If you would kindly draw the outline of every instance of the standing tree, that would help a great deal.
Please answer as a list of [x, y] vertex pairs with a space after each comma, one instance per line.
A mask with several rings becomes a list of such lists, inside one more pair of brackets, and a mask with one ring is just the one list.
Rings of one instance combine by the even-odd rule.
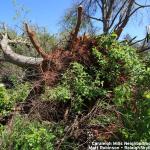
[[141, 2], [138, 3], [137, 0], [75, 0], [75, 4], [73, 6], [67, 13], [64, 18], [65, 22], [64, 24], [66, 24], [67, 21], [69, 25], [74, 23], [74, 16], [76, 16], [76, 7], [77, 7], [82, 4], [84, 9], [83, 16], [84, 14], [84, 22], [86, 22], [84, 25], [88, 23], [92, 25], [92, 21], [97, 21], [101, 25], [103, 33], [106, 34], [114, 32], [117, 34], [118, 38], [119, 38], [121, 34], [133, 15], [138, 12], [139, 12], [139, 10], [150, 7], [145, 0], [142, 2], [145, 4], [141, 4]]

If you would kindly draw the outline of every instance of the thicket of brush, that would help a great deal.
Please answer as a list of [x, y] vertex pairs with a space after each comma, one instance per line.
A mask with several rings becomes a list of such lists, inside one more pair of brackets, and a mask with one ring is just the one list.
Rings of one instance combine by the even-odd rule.
[[[71, 51], [71, 55], [66, 62], [63, 58], [67, 58], [69, 53], [64, 50], [58, 50], [52, 55], [56, 54], [58, 60], [61, 60], [54, 66], [61, 66], [61, 70], [51, 70], [50, 75], [57, 73], [60, 76], [54, 76], [56, 81], [51, 86], [45, 85], [43, 93], [28, 101], [27, 98], [32, 88], [32, 84], [27, 82], [21, 84], [12, 79], [14, 82], [14, 88], [8, 89], [1, 85], [0, 88], [0, 114], [1, 118], [0, 139], [0, 145], [1, 149], [13, 149], [17, 150], [22, 149], [35, 149], [39, 150], [43, 149], [47, 150], [56, 149], [86, 149], [89, 142], [96, 140], [97, 141], [150, 141], [150, 66], [137, 54], [136, 50], [124, 43], [119, 43], [116, 39], [115, 33], [107, 36], [102, 35], [90, 38], [85, 43], [81, 45], [81, 40], [79, 45]], [[59, 51], [63, 51], [63, 55], [59, 55]], [[49, 80], [53, 81], [52, 76], [50, 76]]]

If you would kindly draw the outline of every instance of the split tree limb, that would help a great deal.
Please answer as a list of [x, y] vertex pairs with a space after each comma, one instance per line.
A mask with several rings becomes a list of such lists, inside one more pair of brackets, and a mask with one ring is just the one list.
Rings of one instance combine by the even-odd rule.
[[25, 23], [25, 27], [28, 35], [31, 41], [31, 42], [35, 48], [37, 52], [41, 55], [43, 59], [47, 59], [49, 56], [41, 47], [39, 43], [38, 42], [35, 37], [35, 33], [31, 30], [27, 24], [28, 23]]
[[74, 30], [72, 39], [73, 41], [76, 40], [80, 27], [82, 18], [82, 13], [83, 9], [81, 5], [78, 7], [78, 13], [76, 26]]
[[69, 49], [69, 50], [73, 48], [74, 43], [77, 39], [78, 33], [81, 25], [82, 15], [83, 8], [81, 4], [78, 8], [77, 21], [75, 28], [72, 32], [71, 32], [69, 41], [68, 42], [67, 49]]

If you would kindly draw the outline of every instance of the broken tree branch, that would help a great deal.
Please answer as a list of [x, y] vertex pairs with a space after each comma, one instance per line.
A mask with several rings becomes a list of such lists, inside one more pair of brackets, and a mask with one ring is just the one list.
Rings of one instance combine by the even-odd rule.
[[37, 52], [41, 55], [43, 59], [47, 59], [49, 56], [41, 47], [37, 40], [36, 40], [35, 36], [35, 32], [32, 31], [29, 27], [27, 23], [25, 23], [25, 27], [28, 35], [31, 41], [31, 42], [35, 48]]
[[8, 39], [7, 34], [6, 32], [4, 36], [3, 34], [3, 38], [0, 42], [0, 45], [3, 53], [4, 55], [4, 59], [2, 60], [6, 60], [6, 61], [17, 65], [21, 67], [26, 67], [37, 66], [41, 64], [43, 60], [42, 58], [37, 58], [24, 56], [19, 54], [15, 53], [8, 44], [9, 40]]
[[82, 18], [82, 13], [83, 9], [81, 5], [78, 7], [78, 11], [77, 22], [74, 30], [72, 39], [73, 41], [76, 40], [80, 27]]
[[66, 48], [68, 49], [72, 49], [75, 41], [77, 40], [78, 33], [81, 25], [82, 15], [83, 8], [81, 4], [78, 8], [77, 21], [75, 28], [71, 33], [70, 36], [70, 40], [69, 38], [68, 44]]

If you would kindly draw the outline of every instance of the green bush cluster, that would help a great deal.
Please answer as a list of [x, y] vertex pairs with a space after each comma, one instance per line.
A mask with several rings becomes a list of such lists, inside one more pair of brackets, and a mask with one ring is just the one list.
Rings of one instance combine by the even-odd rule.
[[28, 95], [30, 91], [31, 85], [28, 83], [24, 83], [26, 84], [18, 84], [12, 89], [5, 89], [5, 86], [1, 85], [0, 86], [0, 115], [6, 115], [10, 112], [13, 107], [14, 107], [15, 103], [19, 102], [23, 102], [26, 98]]
[[54, 146], [53, 144], [55, 139], [55, 135], [52, 132], [47, 126], [43, 125], [36, 121], [30, 121], [26, 118], [21, 118], [21, 116], [17, 116], [13, 121], [13, 124], [10, 130], [8, 129], [6, 129], [2, 131], [0, 136], [1, 140], [1, 144], [0, 146], [2, 150], [10, 149], [19, 150], [21, 149], [26, 150], [48, 150], [54, 150]]
[[[85, 65], [84, 63], [72, 62], [63, 75], [58, 85], [52, 88], [46, 87], [45, 93], [42, 95], [42, 99], [45, 100], [55, 101], [68, 104], [70, 107], [69, 111], [74, 115], [90, 111], [95, 104], [100, 113], [98, 113], [88, 120], [89, 125], [94, 125], [106, 128], [111, 124], [117, 124], [121, 123], [116, 134], [119, 138], [119, 140], [126, 141], [150, 141], [150, 69], [148, 65], [144, 63], [144, 62], [136, 52], [136, 50], [124, 43], [119, 43], [116, 39], [115, 34], [107, 36], [102, 35], [95, 38], [98, 44], [89, 50], [91, 54], [90, 59], [92, 60], [90, 65]], [[53, 124], [53, 132], [41, 124], [32, 122], [25, 122], [21, 119], [18, 119], [14, 124], [13, 129], [11, 134], [3, 128], [1, 129], [4, 148], [9, 148], [6, 146], [13, 146], [18, 150], [21, 146], [25, 149], [54, 149], [54, 143], [56, 136], [63, 137], [64, 131], [64, 127], [57, 127], [54, 129], [55, 124]], [[9, 111], [14, 103], [18, 101], [23, 101], [27, 96], [30, 89], [30, 85], [26, 83], [19, 86], [12, 90], [7, 90], [3, 87], [0, 87], [0, 111]], [[69, 145], [76, 147], [76, 143], [65, 140], [62, 145], [64, 146]], [[117, 111], [120, 115], [119, 119], [115, 116]]]
[[[149, 114], [150, 103], [149, 98], [150, 80], [150, 70], [142, 60], [137, 53], [135, 49], [129, 46], [125, 43], [119, 43], [116, 39], [115, 41], [116, 36], [112, 35], [106, 36], [102, 35], [95, 38], [98, 44], [97, 46], [91, 49], [91, 55], [93, 62], [90, 66], [86, 66], [77, 62], [73, 62], [63, 76], [60, 84], [56, 88], [47, 90], [46, 93], [49, 93], [49, 99], [53, 99], [63, 101], [63, 102], [70, 101], [72, 109], [76, 112], [80, 112], [85, 111], [82, 109], [90, 105], [94, 104], [98, 101], [103, 101], [103, 99], [108, 100], [108, 94], [110, 95], [109, 102], [107, 101], [108, 105], [115, 105], [117, 110], [116, 111], [120, 112], [123, 124], [124, 127], [119, 131], [120, 137], [124, 140], [137, 140], [139, 141], [149, 139], [150, 130], [149, 125], [150, 121], [149, 118], [150, 112]], [[94, 117], [94, 122], [95, 122], [99, 121], [101, 125], [109, 122], [109, 118], [98, 118], [96, 121]], [[141, 130], [141, 126], [143, 126], [144, 130]]]
[[7, 92], [7, 91], [4, 86], [4, 85], [1, 84], [0, 87], [0, 115], [2, 115], [6, 114], [6, 112], [10, 110], [12, 106], [11, 103], [13, 102], [10, 101], [10, 97]]
[[[100, 54], [101, 58], [99, 56], [98, 60], [100, 59], [106, 61], [106, 59], [108, 63], [103, 64], [99, 63], [102, 69], [103, 68], [101, 72], [105, 72], [101, 75], [104, 76], [108, 76], [106, 77], [110, 82], [110, 86], [112, 81], [112, 90], [114, 97], [113, 96], [113, 101], [116, 106], [118, 106], [117, 110], [122, 114], [122, 119], [124, 127], [120, 130], [121, 135], [120, 138], [122, 137], [122, 140], [135, 141], [150, 141], [150, 113], [149, 115], [150, 107], [149, 91], [150, 87], [150, 69], [139, 56], [136, 52], [136, 50], [123, 43], [121, 44], [117, 41], [116, 41], [110, 37], [112, 36], [107, 37], [106, 36], [102, 37], [98, 38], [100, 44], [100, 48], [103, 48], [107, 51], [105, 55]], [[120, 77], [124, 78], [124, 82], [119, 82], [117, 81]], [[108, 73], [105, 71], [106, 69]], [[105, 56], [105, 59], [103, 59], [104, 57]]]
[[[82, 65], [76, 62], [75, 62], [71, 64], [70, 67], [63, 76], [62, 79], [62, 80], [59, 86], [53, 89], [46, 90], [46, 97], [43, 97], [45, 98], [47, 97], [49, 99], [54, 100], [64, 101], [62, 102], [70, 101], [71, 103], [71, 108], [76, 112], [81, 112], [84, 105], [85, 105], [86, 101], [87, 103], [95, 99], [96, 97], [105, 95], [107, 92], [106, 90], [102, 88], [103, 84], [102, 83], [104, 82], [97, 80], [98, 79], [93, 80], [91, 75], [87, 72], [85, 67]], [[99, 87], [97, 86], [100, 85]]]

